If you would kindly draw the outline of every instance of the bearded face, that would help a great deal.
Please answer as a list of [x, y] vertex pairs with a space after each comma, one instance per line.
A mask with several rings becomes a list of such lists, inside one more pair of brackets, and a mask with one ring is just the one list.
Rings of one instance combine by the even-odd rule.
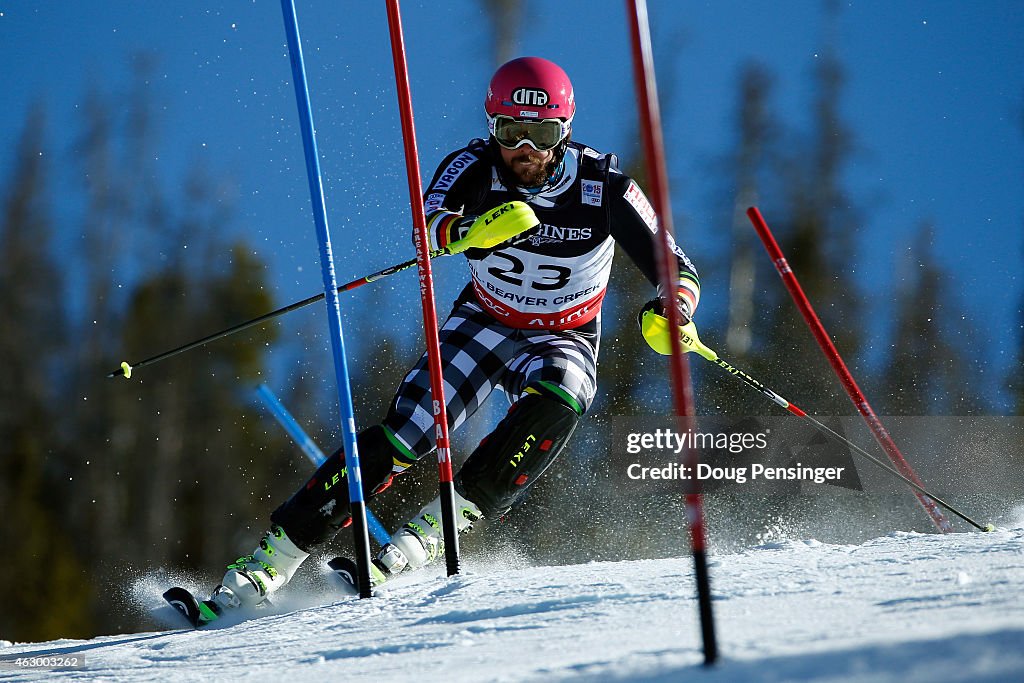
[[507, 168], [517, 180], [517, 184], [523, 187], [530, 188], [541, 187], [555, 171], [554, 156], [554, 150], [537, 151], [529, 145], [524, 144], [515, 149], [500, 148], [502, 158]]

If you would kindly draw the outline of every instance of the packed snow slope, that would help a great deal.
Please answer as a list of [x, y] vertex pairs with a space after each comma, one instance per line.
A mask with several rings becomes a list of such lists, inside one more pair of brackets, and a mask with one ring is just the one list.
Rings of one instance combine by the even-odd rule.
[[[703, 668], [691, 565], [689, 558], [601, 563], [553, 567], [524, 567], [509, 559], [471, 566], [454, 579], [427, 571], [401, 578], [370, 600], [340, 599], [324, 585], [320, 592], [295, 591], [271, 613], [201, 631], [179, 630], [27, 644], [0, 643], [0, 680], [50, 680], [54, 670], [30, 670], [13, 662], [18, 657], [75, 656], [85, 663], [60, 672], [63, 679], [117, 681], [301, 680], [445, 682], [593, 680], [598, 681], [923, 681], [1024, 682], [1024, 527], [985, 533], [932, 534], [896, 533], [857, 545], [830, 545], [811, 540], [779, 542], [713, 558], [711, 566], [721, 660], [714, 668]], [[174, 618], [167, 607], [159, 607], [159, 586], [141, 582], [140, 601], [160, 619]]]

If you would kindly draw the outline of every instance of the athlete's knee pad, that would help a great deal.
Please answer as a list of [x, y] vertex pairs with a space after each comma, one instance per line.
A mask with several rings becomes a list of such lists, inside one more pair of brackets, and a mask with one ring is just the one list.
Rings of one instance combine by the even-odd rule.
[[[348, 482], [343, 449], [339, 448], [321, 465], [310, 479], [271, 515], [271, 521], [283, 528], [294, 543], [305, 551], [331, 538], [350, 521]], [[391, 482], [395, 449], [381, 425], [374, 425], [361, 432], [357, 438], [364, 495], [368, 498], [386, 488]]]
[[455, 485], [460, 494], [477, 505], [486, 518], [496, 518], [507, 512], [518, 499], [552, 463], [568, 441], [579, 420], [579, 415], [563, 403], [543, 395], [533, 394], [519, 400], [491, 434], [483, 440], [464, 464], [456, 478]]

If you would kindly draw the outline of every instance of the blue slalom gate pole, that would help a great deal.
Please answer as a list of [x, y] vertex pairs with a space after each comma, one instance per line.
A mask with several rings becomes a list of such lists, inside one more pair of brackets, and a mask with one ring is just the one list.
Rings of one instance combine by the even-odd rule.
[[[273, 415], [313, 464], [318, 467], [327, 459], [324, 453], [308, 434], [303, 430], [301, 426], [284, 405], [267, 385], [261, 383], [257, 388], [258, 394]], [[366, 516], [369, 531], [377, 542], [382, 546], [391, 542], [390, 534], [368, 506]]]
[[354, 411], [342, 327], [340, 306], [329, 231], [312, 114], [295, 8], [293, 0], [282, 0], [282, 8], [299, 114], [309, 187], [320, 252], [321, 265], [339, 399], [339, 408], [345, 458], [357, 569], [357, 580], [361, 598], [371, 597], [369, 568], [370, 564], [369, 540], [357, 445]]
[[326, 460], [326, 456], [314, 441], [310, 438], [283, 404], [266, 384], [260, 384], [257, 388], [257, 393], [274, 416], [313, 464], [318, 467]]

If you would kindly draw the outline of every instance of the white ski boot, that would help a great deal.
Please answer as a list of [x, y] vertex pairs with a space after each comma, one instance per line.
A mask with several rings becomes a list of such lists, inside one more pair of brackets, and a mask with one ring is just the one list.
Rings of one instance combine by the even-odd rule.
[[230, 564], [221, 584], [212, 594], [211, 599], [219, 608], [252, 607], [266, 600], [269, 595], [286, 584], [299, 566], [309, 555], [296, 546], [279, 526], [273, 524], [252, 555], [242, 557]]
[[[391, 542], [382, 548], [376, 559], [376, 564], [392, 576], [408, 569], [412, 570], [420, 568], [432, 561], [444, 552], [444, 544], [442, 527], [441, 499], [437, 497], [393, 535]], [[461, 533], [472, 528], [473, 523], [482, 518], [482, 513], [476, 505], [461, 496], [456, 491], [454, 495], [455, 505], [456, 529]]]

